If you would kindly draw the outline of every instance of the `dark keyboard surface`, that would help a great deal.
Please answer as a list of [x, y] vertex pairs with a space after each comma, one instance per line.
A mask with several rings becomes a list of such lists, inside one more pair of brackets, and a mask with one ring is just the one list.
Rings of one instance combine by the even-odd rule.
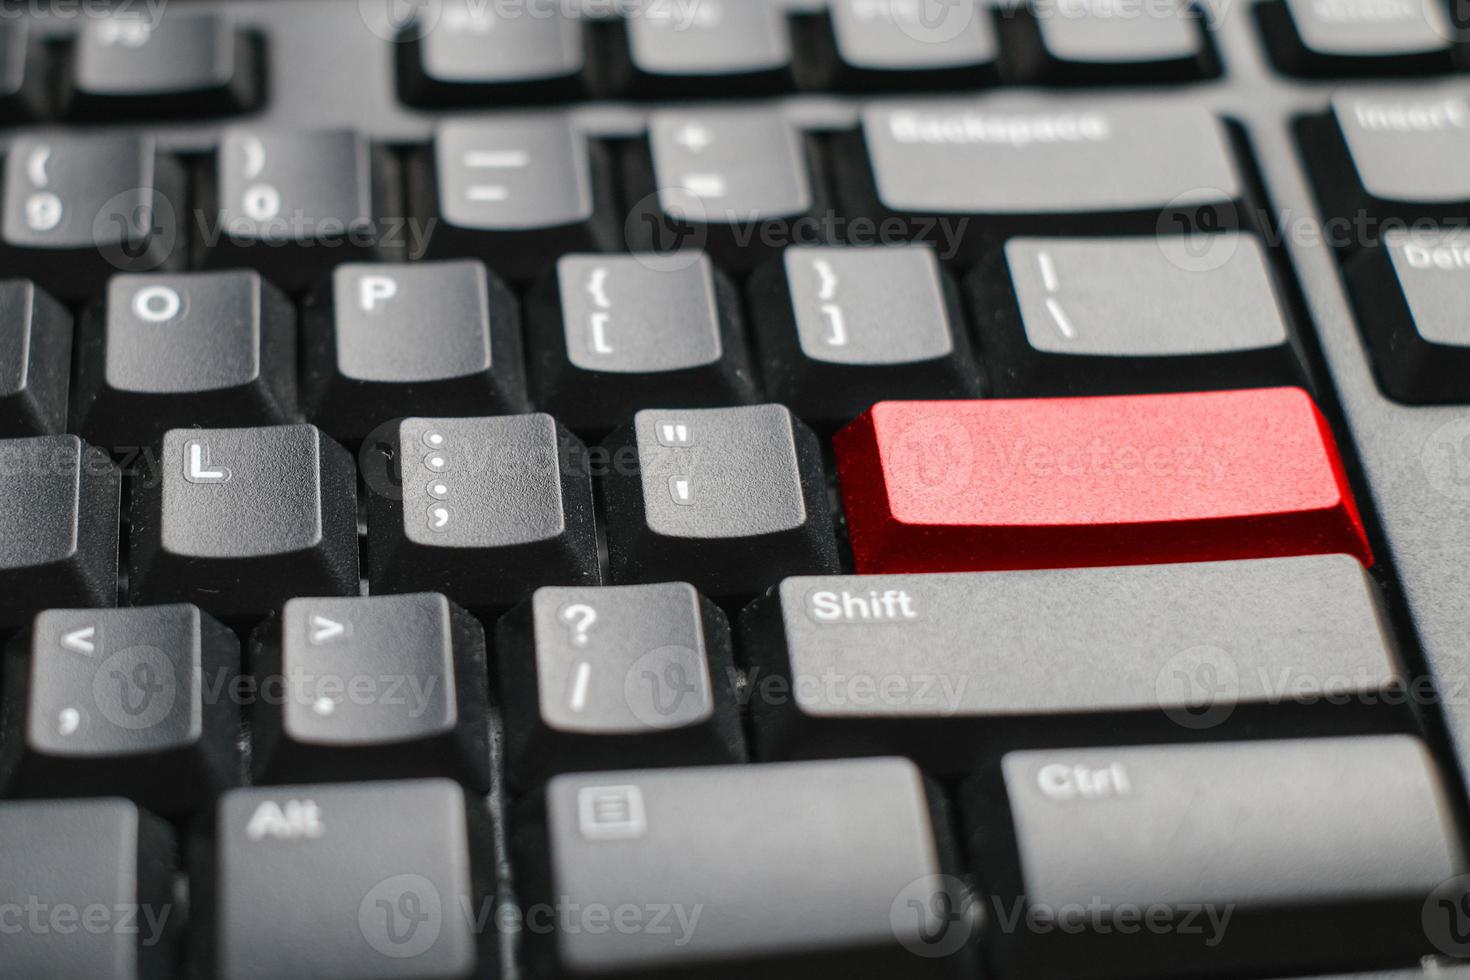
[[394, 980], [606, 978], [1421, 978], [1470, 976], [1470, 697], [1470, 12], [1455, 0], [1030, 0], [219, 0], [37, 2], [0, 9], [0, 974], [6, 980]]

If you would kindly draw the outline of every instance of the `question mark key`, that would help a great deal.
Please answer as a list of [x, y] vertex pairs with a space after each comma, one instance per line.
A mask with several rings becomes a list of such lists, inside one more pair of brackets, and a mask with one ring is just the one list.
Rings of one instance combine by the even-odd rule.
[[723, 613], [687, 583], [592, 588], [545, 587], [500, 620], [497, 644], [506, 717], [508, 761], [513, 782], [526, 788], [557, 772], [624, 766], [737, 762], [746, 757], [738, 710], [731, 686], [733, 663], [729, 625]]

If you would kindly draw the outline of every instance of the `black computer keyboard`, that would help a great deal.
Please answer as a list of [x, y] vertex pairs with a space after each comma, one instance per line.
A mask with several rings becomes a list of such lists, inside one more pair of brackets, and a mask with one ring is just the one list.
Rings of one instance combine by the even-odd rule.
[[453, 978], [1222, 978], [1470, 976], [1466, 782], [1470, 713], [1470, 13], [1459, 0], [1029, 0], [243, 0], [30, 0], [0, 13], [0, 980], [449, 980]]

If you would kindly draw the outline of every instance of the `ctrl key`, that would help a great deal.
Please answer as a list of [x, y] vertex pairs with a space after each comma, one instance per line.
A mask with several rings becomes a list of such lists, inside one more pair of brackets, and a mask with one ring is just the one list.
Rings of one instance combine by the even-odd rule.
[[194, 885], [205, 906], [201, 912], [214, 933], [214, 964], [197, 964], [199, 975], [226, 980], [315, 980], [330, 977], [454, 980], [495, 977], [493, 947], [480, 941], [493, 939], [494, 909], [481, 903], [493, 859], [478, 805], [448, 779], [247, 789], [227, 793], [219, 803], [215, 854], [194, 863], [213, 879]]
[[[576, 916], [556, 915], [553, 929], [528, 930], [529, 972], [536, 977], [673, 978], [680, 980], [805, 980], [813, 976], [868, 980], [972, 977], [977, 908], [958, 879], [943, 874], [945, 851], [931, 807], [936, 797], [914, 764], [895, 757], [824, 762], [629, 771], [555, 777], [541, 797], [524, 804], [516, 834], [523, 897], [530, 924], [549, 909], [575, 910]], [[594, 927], [598, 919], [618, 924], [617, 928]]]
[[[962, 791], [973, 856], [985, 868], [997, 909], [1005, 909], [988, 938], [999, 972], [1040, 979], [1203, 975], [1273, 975], [1311, 969], [1363, 969], [1409, 962], [1438, 948], [1449, 953], [1462, 919], [1437, 933], [1434, 911], [1439, 902], [1465, 903], [1464, 859], [1457, 843], [1447, 800], [1425, 747], [1411, 736], [1388, 736], [1015, 752], [1000, 761], [1001, 788], [976, 775]], [[1007, 839], [998, 802], [1006, 798], [1014, 824], [1014, 851], [1004, 856], [993, 849]]]
[[124, 800], [100, 799], [81, 801], [7, 802], [0, 807], [0, 978], [85, 978], [89, 980], [161, 980], [170, 975], [177, 926], [185, 916], [173, 898], [174, 838], [167, 824]]

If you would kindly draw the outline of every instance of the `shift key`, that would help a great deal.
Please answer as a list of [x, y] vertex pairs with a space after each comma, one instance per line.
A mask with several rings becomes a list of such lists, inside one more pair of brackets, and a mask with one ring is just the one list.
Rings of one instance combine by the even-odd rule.
[[1242, 732], [1291, 734], [1393, 730], [1411, 724], [1407, 688], [1373, 580], [1355, 559], [1341, 554], [1222, 562], [929, 575], [791, 577], [744, 613], [744, 645], [757, 658], [751, 686], [754, 728], [763, 759], [889, 754], [914, 758], [930, 773], [963, 776], [983, 753], [1002, 745], [1087, 744], [1126, 733], [1148, 741]]

